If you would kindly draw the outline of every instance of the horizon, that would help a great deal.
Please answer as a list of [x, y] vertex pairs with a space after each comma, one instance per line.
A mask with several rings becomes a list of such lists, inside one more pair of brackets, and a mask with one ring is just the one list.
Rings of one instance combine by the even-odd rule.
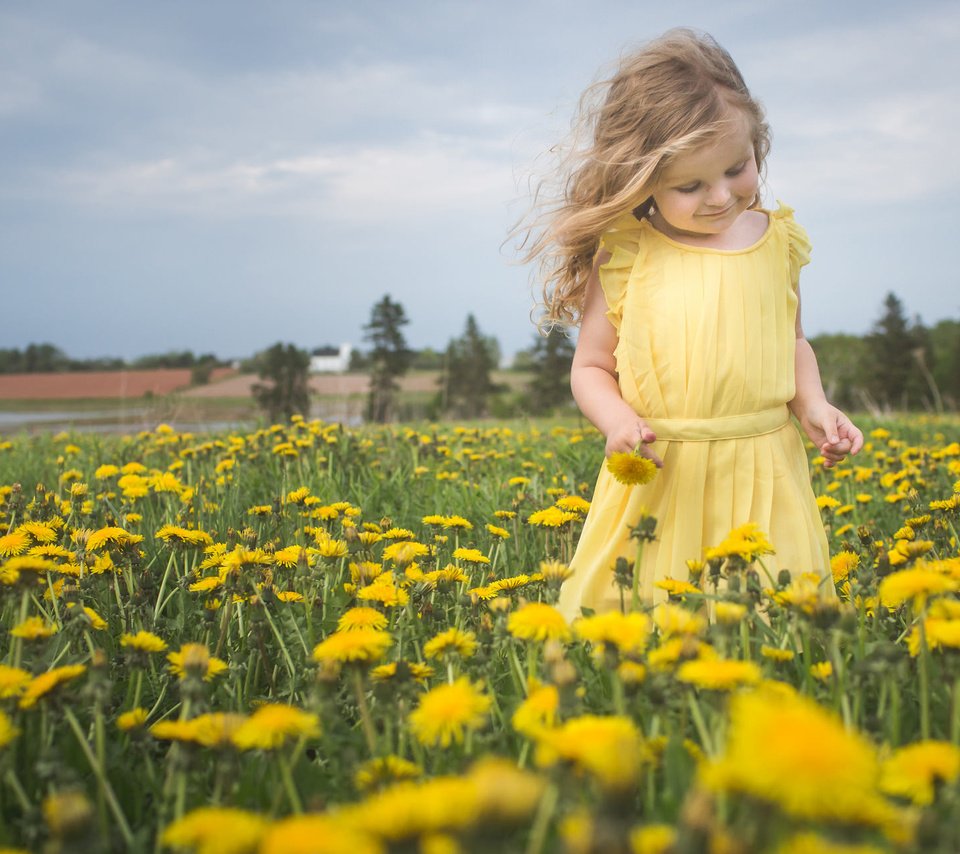
[[282, 340], [307, 350], [332, 340], [359, 344], [374, 302], [387, 292], [406, 308], [409, 341], [441, 352], [471, 314], [507, 355], [531, 346], [537, 332], [530, 318], [536, 286], [503, 241], [525, 207], [543, 155], [566, 132], [578, 96], [619, 53], [676, 25], [709, 31], [728, 49], [766, 109], [774, 138], [763, 203], [784, 199], [813, 238], [813, 259], [801, 279], [806, 334], [866, 334], [881, 315], [884, 295], [892, 290], [926, 326], [960, 317], [960, 289], [950, 255], [956, 217], [952, 200], [960, 181], [953, 154], [960, 136], [960, 5], [940, 0], [912, 4], [814, 1], [800, 9], [744, 0], [722, 5], [692, 0], [665, 7], [610, 0], [599, 9], [562, 8], [541, 2], [470, 4], [417, 0], [400, 8], [381, 0], [350, 8], [292, 0], [275, 9], [216, 0], [200, 6], [176, 0], [159, 8], [99, 0], [81, 7], [58, 0], [45, 5], [0, 9], [3, 137], [0, 141], [0, 273], [8, 318], [3, 347], [50, 341], [73, 358], [132, 358], [180, 350], [254, 353]]

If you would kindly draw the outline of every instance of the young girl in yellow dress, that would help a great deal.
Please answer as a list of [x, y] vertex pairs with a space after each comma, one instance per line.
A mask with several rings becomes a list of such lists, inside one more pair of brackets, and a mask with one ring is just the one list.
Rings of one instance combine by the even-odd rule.
[[803, 443], [791, 413], [831, 467], [862, 448], [863, 436], [849, 418], [826, 401], [815, 356], [800, 327], [799, 272], [809, 259], [810, 243], [789, 207], [761, 208], [758, 187], [769, 145], [769, 128], [730, 56], [711, 37], [674, 29], [624, 60], [612, 78], [599, 86], [600, 101], [592, 107], [586, 95], [581, 110], [591, 138], [564, 175], [562, 196], [533, 231], [529, 257], [539, 259], [544, 272], [545, 322], [580, 325], [571, 375], [572, 391], [580, 410], [606, 436], [606, 454], [638, 450], [662, 469], [648, 485], [624, 486], [602, 467], [559, 609], [572, 619], [586, 606], [599, 612], [621, 607], [613, 571], [618, 556], [633, 561], [637, 550], [628, 533], [644, 512], [657, 518], [656, 540], [645, 547], [639, 573], [640, 596], [648, 604], [666, 596], [654, 583], [665, 578], [686, 579], [686, 560], [699, 559], [737, 526], [754, 522], [777, 550], [764, 563], [775, 579], [779, 570], [830, 575], [828, 546], [812, 490]]

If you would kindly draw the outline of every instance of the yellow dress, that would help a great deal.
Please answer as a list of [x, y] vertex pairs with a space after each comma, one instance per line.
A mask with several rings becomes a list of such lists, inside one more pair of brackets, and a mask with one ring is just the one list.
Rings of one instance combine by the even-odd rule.
[[666, 594], [654, 584], [666, 578], [687, 579], [687, 559], [702, 559], [705, 548], [718, 545], [731, 529], [748, 522], [756, 523], [777, 550], [763, 561], [775, 579], [779, 571], [829, 573], [828, 545], [812, 489], [803, 442], [786, 406], [795, 394], [795, 325], [799, 269], [809, 261], [810, 241], [788, 206], [768, 213], [768, 229], [754, 245], [740, 250], [722, 250], [680, 244], [628, 213], [600, 241], [612, 257], [598, 271], [610, 319], [620, 335], [615, 354], [621, 394], [658, 435], [652, 449], [663, 459], [663, 468], [651, 484], [630, 487], [619, 484], [603, 465], [571, 568], [575, 571], [562, 587], [559, 608], [569, 620], [579, 615], [582, 605], [600, 612], [621, 607], [612, 569], [620, 555], [633, 562], [637, 549], [628, 532], [644, 510], [657, 519], [657, 540], [645, 545], [639, 581], [643, 602], [663, 601]]

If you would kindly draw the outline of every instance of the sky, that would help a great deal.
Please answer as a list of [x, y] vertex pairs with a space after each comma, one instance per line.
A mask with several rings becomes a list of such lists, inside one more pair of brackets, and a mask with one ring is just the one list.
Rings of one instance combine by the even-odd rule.
[[482, 331], [497, 338], [505, 355], [533, 345], [536, 284], [506, 236], [529, 205], [531, 183], [544, 169], [545, 153], [566, 135], [582, 89], [609, 73], [619, 56], [675, 25], [708, 31], [733, 55], [753, 93], [763, 102], [774, 136], [763, 201], [789, 203], [813, 239], [813, 261], [801, 277], [803, 322], [807, 335], [869, 332], [890, 290], [927, 324], [960, 317], [956, 248], [960, 183], [960, 2], [711, 0], [558, 2], [514, 0], [326, 0], [117, 2], [60, 0], [30, 4], [0, 0], [0, 348], [50, 341], [75, 358], [139, 356], [185, 349], [239, 359], [282, 340], [306, 349], [346, 342], [360, 348], [372, 306], [387, 294], [406, 309], [408, 345], [443, 349], [473, 312]]

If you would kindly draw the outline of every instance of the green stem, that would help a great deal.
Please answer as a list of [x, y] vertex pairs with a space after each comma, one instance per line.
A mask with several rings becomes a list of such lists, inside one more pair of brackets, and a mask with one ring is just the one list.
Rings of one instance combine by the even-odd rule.
[[925, 614], [921, 613], [919, 620], [920, 645], [919, 668], [919, 690], [921, 737], [924, 741], [930, 738], [930, 715], [929, 692], [929, 652], [927, 645], [925, 626]]
[[354, 688], [368, 749], [371, 757], [377, 756], [376, 734], [373, 725], [366, 699], [363, 681], [363, 675], [359, 667], [353, 667]]
[[641, 538], [637, 545], [636, 556], [632, 577], [631, 611], [638, 611], [640, 607], [639, 582], [645, 541]]
[[541, 854], [546, 843], [548, 829], [559, 799], [559, 790], [557, 784], [551, 781], [547, 786], [541, 798], [534, 820], [525, 854]]
[[65, 705], [64, 712], [67, 720], [88, 762], [102, 789], [110, 810], [113, 814], [129, 851], [133, 846], [133, 835], [117, 799], [102, 767], [93, 753], [85, 737], [75, 716], [69, 707]]
[[283, 784], [286, 793], [291, 807], [294, 813], [299, 814], [303, 813], [303, 808], [302, 803], [294, 782], [288, 757], [280, 753], [277, 758]]

